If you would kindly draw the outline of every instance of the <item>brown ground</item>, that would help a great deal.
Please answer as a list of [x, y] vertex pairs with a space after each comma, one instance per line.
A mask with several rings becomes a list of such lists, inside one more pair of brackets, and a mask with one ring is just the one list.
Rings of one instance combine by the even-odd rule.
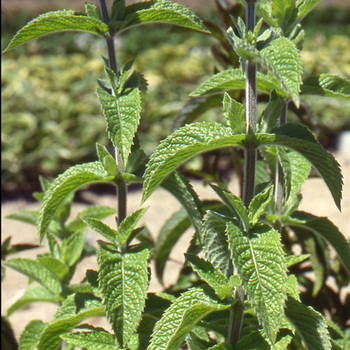
[[[337, 159], [341, 163], [345, 182], [342, 207], [343, 213], [339, 213], [324, 183], [319, 179], [309, 179], [302, 189], [304, 199], [300, 208], [321, 216], [328, 216], [349, 239], [350, 237], [350, 156], [337, 155]], [[22, 209], [37, 209], [38, 205], [21, 200], [5, 203], [2, 208], [2, 241], [11, 234], [13, 243], [29, 242], [38, 243], [36, 228], [26, 224], [7, 219], [6, 216]], [[165, 220], [181, 206], [164, 190], [158, 189], [143, 206], [150, 206], [142, 221], [153, 234], [157, 235]], [[34, 318], [49, 321], [56, 309], [55, 305], [43, 303], [36, 303], [19, 310], [9, 317], [14, 329], [17, 337], [28, 322]], [[1, 300], [2, 314], [6, 313], [7, 308], [18, 298], [27, 286], [27, 279], [18, 273], [7, 268], [6, 276], [2, 285], [2, 295]], [[176, 246], [171, 255], [172, 260], [168, 262], [165, 280], [167, 285], [176, 279], [180, 264], [175, 261], [183, 261], [183, 254], [188, 244], [190, 237], [189, 231]], [[96, 269], [97, 267], [94, 257], [90, 257], [81, 264], [73, 280], [79, 282], [84, 275], [84, 271], [88, 268]], [[141, 192], [129, 192], [128, 207], [130, 213], [140, 207]], [[90, 193], [88, 197], [96, 203], [115, 207], [117, 199], [113, 196], [98, 197]], [[216, 198], [211, 189], [203, 186], [199, 183], [193, 183], [201, 198]], [[23, 252], [16, 256], [20, 257], [34, 257], [37, 253], [45, 251], [45, 247], [31, 251]], [[156, 291], [162, 288], [155, 278], [151, 278], [150, 290]], [[73, 215], [77, 213], [87, 205], [75, 204], [73, 208]], [[88, 238], [92, 243], [101, 237], [90, 231]], [[231, 190], [237, 194], [237, 183], [232, 181]], [[95, 319], [92, 321], [108, 328], [104, 321]], [[114, 225], [114, 219], [111, 218], [105, 222]]]

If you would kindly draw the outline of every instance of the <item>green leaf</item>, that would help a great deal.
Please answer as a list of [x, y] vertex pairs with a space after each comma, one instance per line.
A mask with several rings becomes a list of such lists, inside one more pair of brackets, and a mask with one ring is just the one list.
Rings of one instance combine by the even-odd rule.
[[118, 150], [125, 165], [130, 152], [133, 141], [140, 119], [140, 115], [142, 108], [142, 104], [141, 93], [139, 89], [133, 89], [118, 96], [114, 96], [100, 88], [98, 88], [97, 92], [100, 104], [107, 122], [107, 129], [109, 137], [114, 145]]
[[147, 350], [155, 350], [162, 349], [167, 350], [178, 349], [181, 345], [183, 340], [187, 334], [199, 321], [212, 312], [224, 310], [231, 306], [227, 304], [220, 303], [211, 292], [207, 286], [193, 288], [182, 294], [165, 312], [162, 317], [157, 323], [152, 335], [152, 340]]
[[141, 5], [141, 9], [137, 9], [137, 7], [132, 5], [126, 8], [127, 12], [126, 11], [125, 23], [122, 24], [120, 28], [114, 29], [117, 31], [123, 30], [132, 26], [142, 24], [158, 22], [173, 24], [205, 33], [210, 33], [205, 27], [200, 19], [190, 10], [184, 6], [179, 4], [168, 1], [159, 0], [157, 1], [148, 1]]
[[163, 278], [163, 274], [166, 263], [171, 251], [178, 240], [190, 225], [190, 221], [187, 213], [184, 208], [177, 212], [168, 219], [163, 226], [160, 231], [154, 247], [153, 258], [154, 256], [156, 273], [158, 279], [162, 284]]
[[235, 285], [230, 283], [227, 277], [217, 268], [216, 268], [208, 261], [191, 254], [185, 254], [187, 262], [189, 261], [194, 271], [198, 274], [201, 279], [207, 283], [210, 287], [214, 289], [215, 293], [221, 300], [233, 295]]
[[85, 5], [85, 11], [87, 16], [102, 21], [100, 11], [98, 9], [94, 4], [86, 2]]
[[30, 210], [21, 210], [13, 214], [7, 216], [7, 218], [18, 221], [30, 224], [36, 226], [39, 214], [38, 211]]
[[274, 130], [276, 134], [256, 134], [256, 139], [260, 145], [268, 145], [283, 146], [295, 150], [308, 160], [324, 180], [328, 187], [338, 208], [340, 208], [341, 203], [342, 183], [343, 185], [340, 166], [331, 154], [324, 149], [314, 138], [308, 129], [300, 125], [288, 123]]
[[110, 154], [106, 148], [98, 143], [96, 145], [98, 157], [99, 157], [99, 160], [103, 165], [105, 169], [109, 175], [116, 176], [118, 172], [116, 161], [114, 157]]
[[93, 350], [116, 350], [117, 348], [114, 341], [114, 336], [108, 332], [101, 329], [97, 329], [87, 332], [80, 332], [68, 333], [61, 335], [61, 338], [69, 344], [86, 349]]
[[300, 55], [293, 42], [286, 38], [277, 38], [269, 45], [261, 51], [262, 61], [264, 66], [280, 81], [284, 90], [290, 96], [297, 106], [299, 106], [299, 94], [301, 82], [302, 67]]
[[274, 92], [272, 92], [269, 103], [263, 112], [259, 123], [259, 132], [261, 133], [270, 132], [276, 127], [278, 127], [282, 110], [282, 104], [281, 100], [278, 95]]
[[[233, 47], [237, 54], [246, 59], [259, 62], [271, 74], [278, 80], [282, 88], [295, 103], [299, 107], [299, 94], [301, 82], [302, 67], [300, 55], [292, 41], [284, 37], [281, 37], [274, 40], [266, 47], [260, 51], [259, 51], [250, 43], [245, 39], [239, 39], [230, 27], [227, 33]], [[278, 93], [280, 89], [275, 88]], [[282, 94], [283, 97], [286, 94]]]
[[292, 218], [283, 218], [283, 224], [292, 226], [300, 227], [308, 230], [321, 237], [327, 241], [335, 250], [343, 263], [348, 272], [350, 273], [350, 244], [344, 236], [339, 230], [328, 218], [324, 217], [318, 217], [308, 213], [300, 211], [298, 211], [293, 214]]
[[230, 210], [233, 215], [239, 222], [240, 226], [244, 231], [248, 231], [250, 227], [247, 208], [245, 206], [241, 198], [233, 194], [227, 190], [223, 189], [218, 186], [210, 185], [211, 187], [223, 201]]
[[238, 342], [233, 346], [232, 350], [253, 350], [251, 349], [258, 350], [270, 350], [271, 348], [258, 330], [253, 330], [248, 333], [249, 334], [242, 335]]
[[[219, 93], [232, 90], [245, 90], [246, 77], [239, 68], [224, 71], [216, 74], [210, 78], [189, 95], [193, 97], [202, 96]], [[287, 95], [281, 87], [279, 81], [275, 77], [258, 72], [257, 73], [257, 89], [264, 92], [271, 93], [275, 89], [281, 97]]]
[[80, 218], [87, 217], [98, 219], [103, 219], [107, 217], [116, 213], [116, 209], [106, 206], [102, 206], [92, 205], [84, 209], [79, 213], [77, 218], [71, 221], [67, 226], [70, 232], [74, 232], [82, 228], [86, 227], [86, 224]]
[[309, 307], [297, 301], [291, 297], [288, 297], [286, 304], [286, 308], [285, 312], [287, 317], [290, 321], [295, 327], [306, 345], [308, 350], [319, 350], [321, 349], [328, 350], [332, 349], [329, 335], [326, 324], [321, 314], [317, 312], [309, 306]]
[[57, 177], [50, 187], [45, 193], [40, 211], [38, 222], [38, 229], [40, 241], [42, 240], [50, 222], [59, 206], [69, 194], [84, 185], [99, 182], [109, 182], [113, 180], [113, 177], [109, 176], [100, 162], [93, 162], [89, 163], [77, 165], [70, 168], [65, 172]]
[[227, 232], [229, 244], [234, 262], [238, 270], [238, 274], [242, 280], [249, 299], [255, 309], [258, 319], [271, 342], [275, 343], [277, 334], [284, 314], [284, 303], [286, 298], [287, 288], [287, 271], [284, 254], [278, 231], [266, 226], [259, 227], [259, 233], [256, 226], [254, 232], [250, 232], [249, 237], [245, 236], [238, 226], [233, 223], [227, 223]]
[[202, 221], [202, 205], [200, 200], [197, 194], [194, 190], [192, 186], [186, 178], [177, 172], [173, 172], [165, 178], [161, 186], [171, 193], [181, 204], [185, 208], [192, 223], [195, 229], [197, 234], [199, 234], [201, 229]]
[[222, 97], [219, 95], [210, 95], [212, 96], [207, 96], [192, 98], [188, 100], [188, 101], [177, 114], [174, 124], [173, 129], [175, 130], [186, 124], [192, 123], [199, 117], [212, 108], [222, 105]]
[[256, 194], [250, 203], [248, 208], [250, 225], [253, 226], [257, 223], [258, 223], [260, 216], [264, 214], [267, 206], [270, 202], [273, 196], [273, 186], [271, 186], [266, 189], [260, 193]]
[[286, 31], [288, 29], [289, 25], [293, 23], [295, 19], [296, 15], [296, 10], [294, 2], [294, 0], [272, 0], [271, 2], [272, 14], [275, 19], [278, 26], [284, 28], [282, 29]]
[[87, 229], [81, 229], [71, 234], [68, 238], [64, 239], [62, 243], [61, 248], [63, 259], [64, 262], [70, 267], [77, 263], [81, 257], [82, 252], [84, 247], [85, 239], [87, 233]]
[[285, 195], [286, 197], [284, 207], [287, 207], [291, 201], [294, 201], [294, 199], [298, 194], [301, 187], [305, 181], [308, 177], [311, 170], [311, 166], [309, 161], [308, 161], [297, 152], [285, 152], [282, 148], [277, 149], [277, 154], [284, 173], [285, 179]]
[[108, 225], [99, 220], [92, 218], [87, 217], [83, 217], [82, 219], [86, 224], [112, 242], [112, 243], [117, 242], [118, 231], [112, 228]]
[[16, 310], [34, 302], [51, 302], [49, 303], [59, 304], [59, 300], [58, 296], [54, 294], [45, 288], [41, 286], [36, 286], [36, 287], [29, 289], [25, 290], [25, 292], [17, 299], [15, 303], [10, 306], [7, 311], [7, 316], [9, 316]]
[[231, 98], [229, 94], [225, 93], [223, 101], [223, 104], [224, 114], [226, 118], [228, 125], [230, 126], [234, 133], [238, 134], [247, 132], [246, 131], [246, 127], [245, 110], [243, 105], [235, 100]]
[[68, 296], [57, 311], [52, 320], [44, 330], [40, 337], [38, 346], [37, 347], [38, 350], [57, 350], [62, 342], [61, 335], [68, 332], [78, 324], [88, 317], [97, 316], [102, 316], [105, 312], [100, 300], [89, 294], [85, 293], [77, 293]]
[[305, 80], [301, 88], [302, 94], [315, 94], [330, 97], [335, 97], [350, 100], [350, 80], [346, 78], [337, 75], [325, 73], [315, 77], [311, 77]]
[[13, 269], [21, 273], [34, 280], [51, 292], [56, 295], [60, 292], [61, 288], [61, 284], [58, 278], [47, 268], [39, 261], [29, 259], [25, 258], [18, 258], [16, 259], [10, 259], [3, 262], [4, 265]]
[[227, 343], [222, 343], [218, 344], [207, 349], [210, 350], [231, 350], [233, 349], [231, 344]]
[[32, 350], [36, 349], [37, 346], [39, 341], [39, 338], [41, 334], [45, 328], [47, 324], [39, 320], [32, 320], [25, 328], [23, 332], [21, 333], [19, 341], [18, 350]]
[[137, 210], [133, 213], [125, 218], [120, 224], [117, 235], [117, 240], [121, 246], [123, 245], [129, 240], [132, 233], [134, 229], [138, 222], [144, 214], [147, 211], [148, 207], [146, 208], [142, 208]]
[[194, 156], [203, 152], [219, 148], [230, 146], [243, 146], [244, 141], [248, 139], [252, 135], [231, 135], [231, 129], [223, 126], [217, 123], [200, 122], [184, 126], [163, 140], [152, 155], [147, 165], [146, 171], [144, 175], [143, 202], [149, 197], [158, 184], [160, 184], [168, 174], [175, 170], [180, 164]]
[[300, 263], [304, 261], [310, 257], [310, 254], [302, 254], [298, 255], [293, 255], [286, 257], [286, 265], [288, 268], [292, 266]]
[[226, 229], [226, 223], [231, 219], [227, 217], [210, 210], [209, 209], [203, 219], [203, 225], [201, 233], [203, 248], [204, 253], [207, 260], [211, 262], [213, 266], [217, 268], [227, 277], [232, 273], [232, 265], [229, 257], [229, 253], [228, 245], [225, 233]]
[[54, 257], [47, 255], [37, 255], [37, 259], [61, 281], [64, 281], [65, 277], [67, 276], [69, 272], [69, 268], [68, 267], [65, 263]]
[[19, 45], [31, 40], [47, 34], [52, 33], [70, 30], [71, 31], [85, 31], [99, 35], [104, 35], [108, 30], [108, 26], [101, 21], [90, 17], [80, 15], [76, 15], [74, 11], [68, 10], [63, 10], [61, 11], [54, 11], [43, 14], [30, 22], [20, 30], [17, 33], [13, 38], [10, 43], [4, 51], [5, 52]]
[[298, 15], [297, 13], [298, 19], [299, 21], [303, 19], [316, 5], [322, 1], [323, 0], [297, 0], [296, 2], [296, 6], [298, 10]]
[[103, 302], [106, 307], [107, 315], [111, 323], [114, 330], [120, 346], [123, 347], [127, 344], [139, 323], [144, 308], [148, 285], [148, 273], [147, 269], [149, 254], [149, 249], [143, 249], [138, 246], [134, 246], [129, 248], [127, 252], [123, 254], [100, 247], [99, 252], [99, 262], [100, 266], [99, 275], [99, 287], [103, 296]]

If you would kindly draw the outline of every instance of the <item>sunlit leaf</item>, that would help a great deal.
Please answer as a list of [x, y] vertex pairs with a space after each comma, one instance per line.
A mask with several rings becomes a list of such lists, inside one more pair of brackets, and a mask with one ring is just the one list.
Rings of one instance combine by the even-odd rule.
[[62, 10], [60, 11], [56, 11], [45, 13], [30, 22], [20, 30], [17, 33], [13, 38], [5, 51], [7, 51], [19, 45], [31, 40], [50, 33], [65, 31], [69, 30], [72, 31], [86, 31], [95, 34], [102, 35], [108, 31], [108, 26], [103, 22], [94, 18], [75, 14], [75, 12], [70, 10]]

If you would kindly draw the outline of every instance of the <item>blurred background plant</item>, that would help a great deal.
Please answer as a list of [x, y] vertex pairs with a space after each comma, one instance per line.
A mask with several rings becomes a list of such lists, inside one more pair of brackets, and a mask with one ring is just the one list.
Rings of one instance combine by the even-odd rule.
[[[2, 194], [5, 199], [14, 193], [31, 192], [38, 189], [38, 175], [55, 176], [76, 163], [95, 160], [95, 141], [106, 145], [105, 126], [97, 99], [92, 93], [96, 88], [96, 80], [103, 76], [103, 61], [97, 57], [104, 54], [104, 42], [91, 35], [76, 33], [62, 33], [49, 40], [36, 40], [2, 56], [2, 168]], [[140, 132], [141, 142], [146, 152], [150, 153], [162, 138], [170, 133], [177, 115], [188, 99], [188, 94], [216, 70], [218, 64], [213, 58], [211, 49], [215, 42], [205, 35], [187, 32], [185, 36], [181, 29], [160, 25], [136, 28], [120, 37], [117, 46], [120, 63], [124, 63], [137, 56], [135, 67], [145, 75], [149, 85]], [[330, 7], [326, 5], [317, 7], [303, 23], [306, 33], [302, 58], [306, 65], [304, 77], [323, 72], [331, 72], [350, 78], [350, 7]], [[330, 148], [335, 146], [337, 136], [340, 131], [350, 129], [350, 101], [330, 98], [324, 99], [307, 95], [305, 100], [313, 126], [323, 144]], [[2, 6], [2, 50], [17, 30], [38, 14], [38, 7], [32, 7], [6, 6], [10, 1], [3, 1]], [[197, 11], [206, 8], [201, 17], [218, 23], [215, 1], [208, 0], [206, 7], [202, 5]], [[221, 118], [221, 114], [213, 108], [204, 115], [214, 121]], [[196, 167], [203, 168], [203, 163]], [[61, 9], [63, 4], [57, 4]]]

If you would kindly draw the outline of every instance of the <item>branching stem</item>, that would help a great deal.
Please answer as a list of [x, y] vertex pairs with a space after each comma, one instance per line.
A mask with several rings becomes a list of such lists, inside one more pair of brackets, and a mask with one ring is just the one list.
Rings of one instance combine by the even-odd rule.
[[[118, 208], [118, 226], [126, 218], [127, 214], [127, 184], [122, 178], [117, 181]], [[114, 42], [114, 38], [108, 32], [105, 36], [107, 45], [108, 55], [109, 68], [114, 71], [118, 84], [119, 78], [119, 74], [116, 53]], [[109, 22], [109, 14], [106, 0], [99, 0], [101, 15], [104, 22], [107, 23]], [[123, 161], [117, 149], [115, 149], [115, 156], [118, 169], [119, 173], [122, 174], [125, 172]]]

